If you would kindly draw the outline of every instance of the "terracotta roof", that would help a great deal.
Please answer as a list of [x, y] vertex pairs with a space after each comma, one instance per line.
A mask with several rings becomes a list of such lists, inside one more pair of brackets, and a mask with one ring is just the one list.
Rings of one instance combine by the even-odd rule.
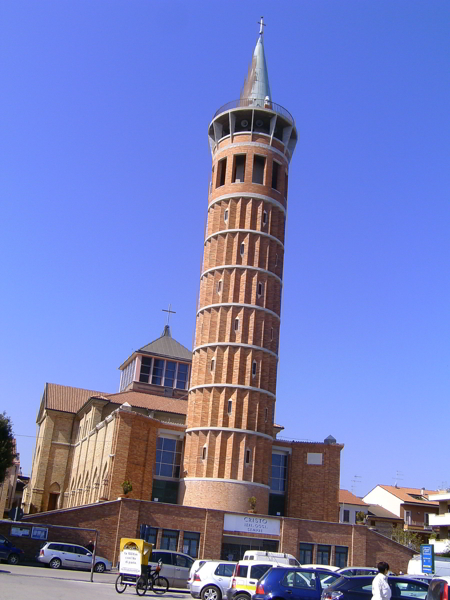
[[428, 495], [436, 493], [435, 491], [431, 490], [424, 490], [420, 488], [412, 488], [400, 487], [385, 485], [380, 485], [379, 487], [389, 492], [404, 502], [408, 503], [429, 504], [438, 506], [439, 503], [434, 501], [430, 501], [427, 499]]
[[127, 401], [132, 407], [137, 407], [183, 415], [187, 415], [187, 400], [183, 400], [133, 391], [128, 391], [115, 394], [106, 395], [106, 399], [115, 404], [121, 405]]
[[45, 400], [45, 408], [55, 410], [66, 412], [75, 413], [93, 396], [104, 396], [104, 393], [96, 391], [66, 386], [55, 384], [47, 383], [44, 396]]
[[390, 519], [401, 521], [403, 522], [403, 519], [394, 514], [383, 507], [379, 505], [375, 504], [369, 504], [368, 512], [369, 516], [373, 516], [377, 518]]
[[349, 491], [348, 490], [340, 489], [339, 492], [339, 503], [346, 504], [350, 504], [354, 505], [365, 506], [367, 507], [367, 504], [362, 500]]

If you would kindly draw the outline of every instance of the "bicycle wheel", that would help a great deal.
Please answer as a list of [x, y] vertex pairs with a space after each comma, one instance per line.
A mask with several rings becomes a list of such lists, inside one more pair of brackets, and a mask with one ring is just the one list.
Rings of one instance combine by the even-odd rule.
[[118, 593], [123, 593], [125, 590], [127, 586], [127, 584], [123, 582], [122, 575], [119, 574], [116, 580], [115, 584], [115, 588]]
[[169, 587], [169, 583], [167, 579], [166, 578], [161, 576], [157, 576], [153, 581], [152, 590], [155, 594], [163, 594], [168, 591]]
[[141, 576], [137, 579], [136, 584], [136, 594], [140, 596], [146, 595], [145, 594], [147, 590], [147, 585], [148, 585], [145, 577]]

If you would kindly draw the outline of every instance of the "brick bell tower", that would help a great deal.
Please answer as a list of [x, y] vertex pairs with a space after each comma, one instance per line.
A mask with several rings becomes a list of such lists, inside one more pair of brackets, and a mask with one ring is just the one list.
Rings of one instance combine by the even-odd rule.
[[240, 99], [227, 103], [216, 112], [208, 130], [212, 159], [212, 173], [208, 201], [208, 220], [205, 240], [189, 396], [184, 463], [180, 485], [181, 503], [185, 505], [245, 512], [249, 509], [249, 497], [256, 497], [256, 513], [268, 514], [269, 478], [274, 430], [276, 387], [289, 163], [298, 139], [294, 120], [288, 111], [272, 101], [263, 44], [263, 21], [261, 17], [259, 37]]

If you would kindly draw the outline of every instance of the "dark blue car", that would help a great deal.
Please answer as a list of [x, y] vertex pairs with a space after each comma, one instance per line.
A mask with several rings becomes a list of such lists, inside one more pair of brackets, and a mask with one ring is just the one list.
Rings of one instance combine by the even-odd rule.
[[298, 600], [320, 600], [322, 592], [342, 577], [326, 569], [311, 569], [296, 567], [277, 566], [271, 568], [258, 582], [256, 589], [256, 593], [252, 596], [252, 600], [269, 600], [273, 599]]
[[[372, 588], [373, 576], [358, 576], [354, 577], [342, 577], [331, 586], [325, 590], [322, 596], [322, 600], [371, 600], [372, 596]], [[423, 600], [427, 597], [428, 583], [406, 577], [388, 576], [388, 582], [392, 592], [391, 600]]]
[[11, 564], [18, 564], [20, 559], [24, 555], [23, 550], [16, 547], [4, 536], [0, 534], [0, 560], [4, 560]]

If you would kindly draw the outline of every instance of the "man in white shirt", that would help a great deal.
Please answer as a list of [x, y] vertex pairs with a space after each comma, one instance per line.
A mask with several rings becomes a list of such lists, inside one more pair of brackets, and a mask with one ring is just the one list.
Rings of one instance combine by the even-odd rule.
[[388, 563], [384, 562], [379, 562], [377, 566], [379, 572], [374, 579], [372, 585], [372, 600], [390, 600], [392, 593], [391, 589], [389, 585], [387, 576], [389, 569]]

